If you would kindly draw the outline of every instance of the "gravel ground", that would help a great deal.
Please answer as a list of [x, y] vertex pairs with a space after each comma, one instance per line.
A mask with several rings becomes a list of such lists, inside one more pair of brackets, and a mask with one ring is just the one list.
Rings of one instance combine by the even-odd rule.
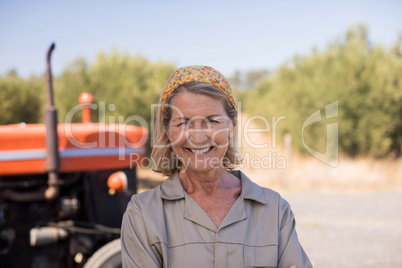
[[320, 193], [316, 192], [308, 193], [282, 193], [282, 195], [291, 205], [296, 218], [299, 239], [315, 268], [348, 267], [402, 267], [402, 190], [394, 192], [354, 193]]

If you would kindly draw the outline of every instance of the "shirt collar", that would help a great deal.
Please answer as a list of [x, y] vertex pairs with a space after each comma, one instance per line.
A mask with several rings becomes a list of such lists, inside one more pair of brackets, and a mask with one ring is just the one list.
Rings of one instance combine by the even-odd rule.
[[161, 196], [163, 199], [170, 200], [176, 200], [181, 199], [185, 197], [185, 193], [180, 181], [180, 179], [178, 175], [178, 172], [175, 172], [175, 173], [168, 177], [161, 185]]
[[[242, 172], [238, 170], [230, 171], [230, 173], [242, 180], [242, 186], [241, 198], [246, 199], [252, 200], [258, 202], [262, 204], [266, 204], [267, 202], [263, 192], [263, 188], [258, 185], [252, 181]], [[176, 200], [180, 199], [185, 198], [185, 193], [180, 181], [179, 177], [177, 172], [173, 174], [161, 184], [161, 198], [168, 200]]]
[[266, 204], [267, 202], [263, 190], [263, 188], [252, 181], [242, 172], [239, 170], [234, 170], [229, 172], [231, 173], [231, 174], [241, 179], [242, 185], [242, 189], [241, 196], [245, 199], [253, 200], [262, 204]]

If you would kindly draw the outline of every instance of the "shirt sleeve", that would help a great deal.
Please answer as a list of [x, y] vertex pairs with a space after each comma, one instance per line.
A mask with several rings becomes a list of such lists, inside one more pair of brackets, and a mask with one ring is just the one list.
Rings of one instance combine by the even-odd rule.
[[298, 239], [295, 226], [296, 226], [295, 218], [288, 202], [281, 198], [279, 211], [280, 213], [280, 223], [278, 255], [279, 258], [278, 265], [279, 268], [287, 268], [295, 264], [298, 268], [311, 268], [313, 267], [310, 261], [302, 247]]
[[140, 205], [135, 195], [129, 203], [126, 211], [123, 217], [121, 233], [121, 244], [122, 264], [123, 268], [129, 268], [138, 267], [142, 268], [147, 267], [163, 267], [160, 260], [150, 244], [148, 239], [146, 230]]

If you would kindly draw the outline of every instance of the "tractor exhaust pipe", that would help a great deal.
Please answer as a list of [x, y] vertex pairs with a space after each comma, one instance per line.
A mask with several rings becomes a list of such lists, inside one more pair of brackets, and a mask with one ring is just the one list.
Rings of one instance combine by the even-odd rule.
[[60, 187], [59, 182], [59, 173], [58, 175], [59, 165], [58, 136], [57, 129], [57, 110], [54, 104], [52, 81], [52, 76], [50, 62], [51, 54], [55, 47], [53, 42], [48, 51], [46, 60], [47, 64], [46, 76], [47, 88], [47, 105], [45, 109], [46, 140], [46, 170], [48, 174], [47, 187], [44, 187], [33, 192], [18, 192], [7, 188], [3, 193], [3, 198], [9, 199], [15, 201], [22, 202], [26, 202], [42, 200], [53, 200], [59, 196]]
[[59, 163], [58, 138], [57, 129], [57, 110], [54, 104], [52, 77], [50, 61], [51, 55], [55, 47], [53, 42], [48, 50], [46, 59], [47, 65], [46, 75], [47, 93], [47, 105], [45, 111], [46, 139], [46, 169], [48, 173], [48, 187], [45, 191], [44, 195], [45, 199], [51, 200], [57, 197], [59, 193], [59, 173], [58, 175]]

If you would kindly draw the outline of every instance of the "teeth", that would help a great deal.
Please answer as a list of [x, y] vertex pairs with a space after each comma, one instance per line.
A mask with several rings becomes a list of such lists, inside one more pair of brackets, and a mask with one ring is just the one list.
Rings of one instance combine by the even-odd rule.
[[202, 149], [199, 150], [195, 149], [190, 149], [193, 153], [197, 154], [201, 154], [206, 152], [210, 150], [210, 147]]

